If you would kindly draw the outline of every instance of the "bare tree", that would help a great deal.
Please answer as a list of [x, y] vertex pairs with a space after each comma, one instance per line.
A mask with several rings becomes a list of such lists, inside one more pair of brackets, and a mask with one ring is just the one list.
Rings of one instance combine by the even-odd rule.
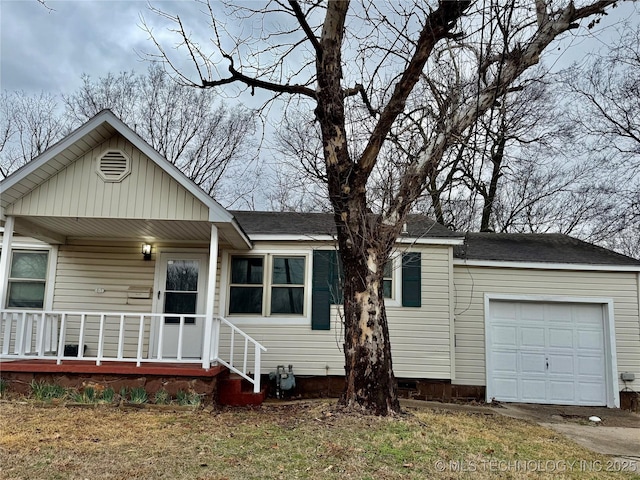
[[[148, 29], [160, 52], [153, 59], [161, 61], [183, 82], [201, 88], [217, 88], [236, 83], [251, 90], [264, 89], [276, 95], [302, 96], [314, 113], [320, 129], [329, 198], [333, 209], [345, 279], [344, 289], [345, 357], [346, 380], [342, 403], [384, 415], [399, 411], [383, 294], [383, 269], [410, 210], [423, 191], [430, 176], [470, 128], [494, 104], [527, 69], [537, 63], [544, 49], [558, 36], [577, 27], [580, 20], [604, 12], [614, 1], [603, 0], [576, 6], [573, 2], [511, 1], [488, 5], [469, 1], [443, 1], [434, 6], [420, 2], [403, 3], [351, 2], [347, 0], [305, 3], [269, 1], [263, 9], [252, 4], [229, 5], [224, 19], [235, 17], [247, 22], [248, 37], [227, 37], [220, 15], [210, 3], [204, 3], [212, 29], [213, 53], [190, 36], [180, 17], [158, 10], [154, 11], [170, 21], [185, 54], [194, 61], [195, 79], [190, 78], [173, 53]], [[444, 101], [451, 105], [430, 129], [427, 141], [418, 156], [396, 163], [402, 174], [395, 175], [382, 202], [378, 203], [368, 196], [384, 147], [406, 111], [407, 101], [422, 76], [429, 73], [429, 65], [437, 46], [447, 40], [460, 54], [459, 62], [466, 62], [468, 72], [475, 72], [475, 81], [465, 86], [465, 92], [454, 91], [441, 99], [425, 98], [423, 102]], [[350, 143], [349, 121], [363, 120], [370, 123], [369, 136]], [[462, 45], [476, 45], [477, 55], [468, 55]], [[482, 40], [490, 34], [494, 40], [488, 49]], [[251, 21], [263, 30], [251, 29]]]
[[610, 184], [610, 210], [591, 226], [597, 231], [602, 231], [601, 243], [640, 259], [638, 240], [640, 236], [640, 39], [640, 26], [625, 24], [621, 28], [619, 41], [609, 47], [603, 54], [594, 56], [594, 60], [584, 65], [578, 65], [566, 71], [566, 85], [573, 101], [569, 103], [572, 121], [582, 129], [590, 158], [602, 158]]
[[[217, 105], [213, 96], [176, 84], [158, 65], [151, 65], [146, 74], [138, 75], [132, 72], [123, 72], [117, 75], [109, 74], [94, 80], [87, 75], [83, 75], [83, 85], [77, 92], [63, 97], [67, 108], [67, 115], [74, 125], [84, 122], [107, 107], [131, 127], [155, 149], [210, 195], [227, 206], [242, 205], [245, 198], [251, 195], [258, 183], [257, 150], [254, 138], [256, 131], [255, 112], [239, 106], [230, 109], [221, 103]], [[243, 178], [244, 182], [234, 182], [235, 178]]]
[[59, 105], [55, 96], [44, 92], [36, 95], [29, 95], [22, 91], [9, 92], [4, 90], [0, 95], [0, 176], [5, 177], [13, 171], [23, 166], [59, 140], [62, 135], [68, 131], [69, 127], [59, 114]]

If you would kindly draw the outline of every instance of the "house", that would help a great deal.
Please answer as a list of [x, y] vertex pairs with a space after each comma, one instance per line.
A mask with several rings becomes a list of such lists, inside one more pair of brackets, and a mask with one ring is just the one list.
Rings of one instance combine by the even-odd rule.
[[[302, 387], [324, 393], [336, 387], [344, 373], [340, 313], [340, 269], [331, 214], [227, 211], [204, 193], [108, 110], [104, 111], [0, 183], [0, 205], [3, 230], [0, 260], [0, 368], [2, 376], [18, 382], [47, 375], [67, 381], [97, 378], [111, 382], [131, 380], [147, 386], [181, 384], [209, 393], [223, 388], [215, 379], [231, 371], [251, 384], [252, 396], [264, 391], [262, 378], [279, 365], [292, 365]], [[422, 216], [410, 216], [390, 263], [385, 267], [385, 292], [395, 372], [402, 388], [409, 387], [430, 398], [482, 397], [490, 400], [618, 407], [636, 401], [633, 392], [640, 390], [640, 261], [561, 235], [458, 234]]]

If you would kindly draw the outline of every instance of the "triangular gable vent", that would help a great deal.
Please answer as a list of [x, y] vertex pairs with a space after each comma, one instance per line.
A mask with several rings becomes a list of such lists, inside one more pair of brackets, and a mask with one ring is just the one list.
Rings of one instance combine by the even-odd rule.
[[125, 178], [131, 171], [130, 160], [128, 156], [120, 150], [107, 150], [100, 155], [97, 160], [97, 174], [106, 182], [118, 182]]

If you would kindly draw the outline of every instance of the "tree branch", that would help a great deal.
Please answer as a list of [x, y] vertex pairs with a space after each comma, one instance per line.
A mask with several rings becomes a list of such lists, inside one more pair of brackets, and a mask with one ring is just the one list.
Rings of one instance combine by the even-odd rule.
[[303, 12], [297, 0], [289, 0], [289, 3], [294, 12], [296, 17], [307, 37], [312, 44], [315, 50], [318, 57], [322, 57], [322, 48], [317, 38], [313, 32], [307, 21]]
[[[367, 179], [374, 166], [383, 143], [394, 121], [404, 109], [407, 98], [420, 77], [420, 73], [423, 69], [433, 49], [437, 42], [449, 36], [449, 32], [471, 3], [469, 0], [457, 2], [451, 2], [445, 1], [441, 2], [437, 10], [430, 12], [416, 44], [416, 49], [394, 90], [392, 95], [370, 137], [369, 141], [362, 154], [358, 163], [360, 175]], [[362, 180], [362, 184], [367, 182]]]

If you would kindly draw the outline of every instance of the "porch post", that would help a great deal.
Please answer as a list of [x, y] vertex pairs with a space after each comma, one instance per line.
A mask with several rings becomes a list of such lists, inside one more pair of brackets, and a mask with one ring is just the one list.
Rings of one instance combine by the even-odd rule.
[[7, 216], [6, 218], [3, 235], [2, 246], [2, 251], [0, 257], [0, 308], [6, 308], [6, 299], [8, 287], [8, 278], [9, 272], [14, 225], [14, 216]]
[[[208, 275], [206, 303], [204, 337], [202, 359], [202, 368], [206, 369], [210, 369], [211, 360], [214, 313], [217, 269], [218, 243], [218, 231], [216, 226], [212, 222], [211, 229]], [[216, 343], [219, 342], [217, 336], [213, 341]]]

